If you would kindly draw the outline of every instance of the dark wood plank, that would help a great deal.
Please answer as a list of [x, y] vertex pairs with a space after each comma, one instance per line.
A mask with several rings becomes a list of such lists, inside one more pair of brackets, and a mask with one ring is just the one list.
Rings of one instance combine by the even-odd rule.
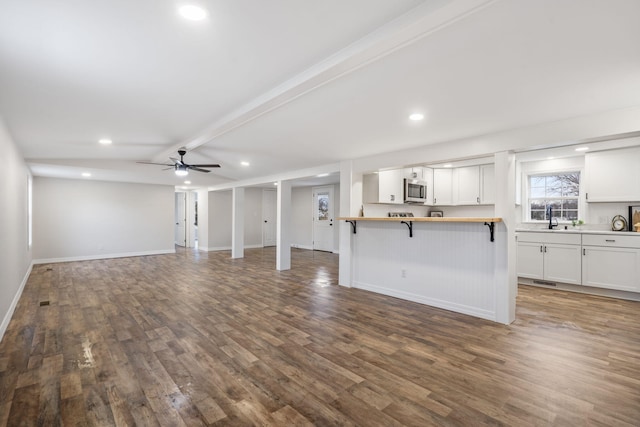
[[294, 249], [291, 271], [276, 271], [274, 248], [246, 250], [244, 259], [231, 259], [228, 252], [202, 253], [179, 249], [177, 254], [44, 265], [35, 265], [0, 347], [0, 425], [222, 425], [226, 426], [265, 425], [576, 425], [637, 426], [640, 415], [640, 303], [524, 286], [519, 287], [516, 322], [507, 326], [377, 294], [337, 286], [337, 255]]

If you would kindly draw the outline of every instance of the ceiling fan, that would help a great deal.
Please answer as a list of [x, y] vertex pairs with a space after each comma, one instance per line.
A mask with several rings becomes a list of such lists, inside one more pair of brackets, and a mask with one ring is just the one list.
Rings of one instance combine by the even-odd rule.
[[184, 176], [188, 175], [188, 171], [192, 170], [200, 172], [208, 173], [211, 171], [203, 168], [218, 168], [221, 166], [218, 164], [188, 164], [184, 162], [183, 157], [186, 153], [186, 149], [181, 149], [177, 151], [180, 156], [180, 159], [170, 157], [170, 160], [174, 163], [165, 163], [143, 162], [136, 162], [142, 164], [149, 164], [167, 166], [169, 167], [164, 170], [170, 169], [174, 169], [177, 176]]

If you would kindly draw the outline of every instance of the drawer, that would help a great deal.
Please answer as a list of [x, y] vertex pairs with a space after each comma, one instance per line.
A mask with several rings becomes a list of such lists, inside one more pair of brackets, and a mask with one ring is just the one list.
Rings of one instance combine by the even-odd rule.
[[603, 235], [601, 234], [596, 235], [594, 234], [583, 234], [582, 239], [582, 244], [586, 246], [620, 247], [633, 248], [640, 248], [640, 235], [636, 236], [608, 234]]
[[565, 233], [559, 232], [518, 232], [517, 242], [550, 243], [567, 244], [580, 245], [582, 241], [580, 233], [572, 232]]

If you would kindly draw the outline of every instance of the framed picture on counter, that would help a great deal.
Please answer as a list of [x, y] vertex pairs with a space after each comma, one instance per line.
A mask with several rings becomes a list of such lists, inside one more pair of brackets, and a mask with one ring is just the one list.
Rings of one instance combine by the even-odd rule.
[[637, 225], [636, 224], [640, 223], [640, 205], [635, 205], [637, 206], [629, 206], [629, 214], [628, 227], [629, 231], [636, 231], [635, 226]]
[[430, 213], [430, 217], [443, 217], [443, 212], [441, 211], [431, 211]]

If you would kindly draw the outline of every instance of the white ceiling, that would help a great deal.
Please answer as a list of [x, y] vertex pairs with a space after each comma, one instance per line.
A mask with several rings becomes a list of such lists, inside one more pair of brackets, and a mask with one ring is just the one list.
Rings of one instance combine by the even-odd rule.
[[[210, 11], [207, 21], [187, 22], [175, 13], [180, 1], [163, 0], [59, 1], [27, 0], [0, 2], [0, 114], [36, 175], [79, 178], [86, 169], [97, 179], [181, 185], [183, 180], [157, 166], [136, 164], [135, 160], [163, 162], [182, 145], [191, 150], [184, 159], [189, 163], [220, 163], [223, 167], [208, 174], [190, 173], [191, 186], [209, 186], [327, 165], [348, 159], [523, 127], [584, 115], [640, 105], [639, 0], [544, 0], [534, 1], [448, 0], [326, 0], [321, 2], [300, 0], [210, 0], [197, 2]], [[427, 114], [424, 122], [412, 123], [406, 118], [415, 110]], [[101, 147], [96, 141], [107, 136], [115, 143]], [[239, 166], [242, 160], [250, 161], [251, 167]]]

